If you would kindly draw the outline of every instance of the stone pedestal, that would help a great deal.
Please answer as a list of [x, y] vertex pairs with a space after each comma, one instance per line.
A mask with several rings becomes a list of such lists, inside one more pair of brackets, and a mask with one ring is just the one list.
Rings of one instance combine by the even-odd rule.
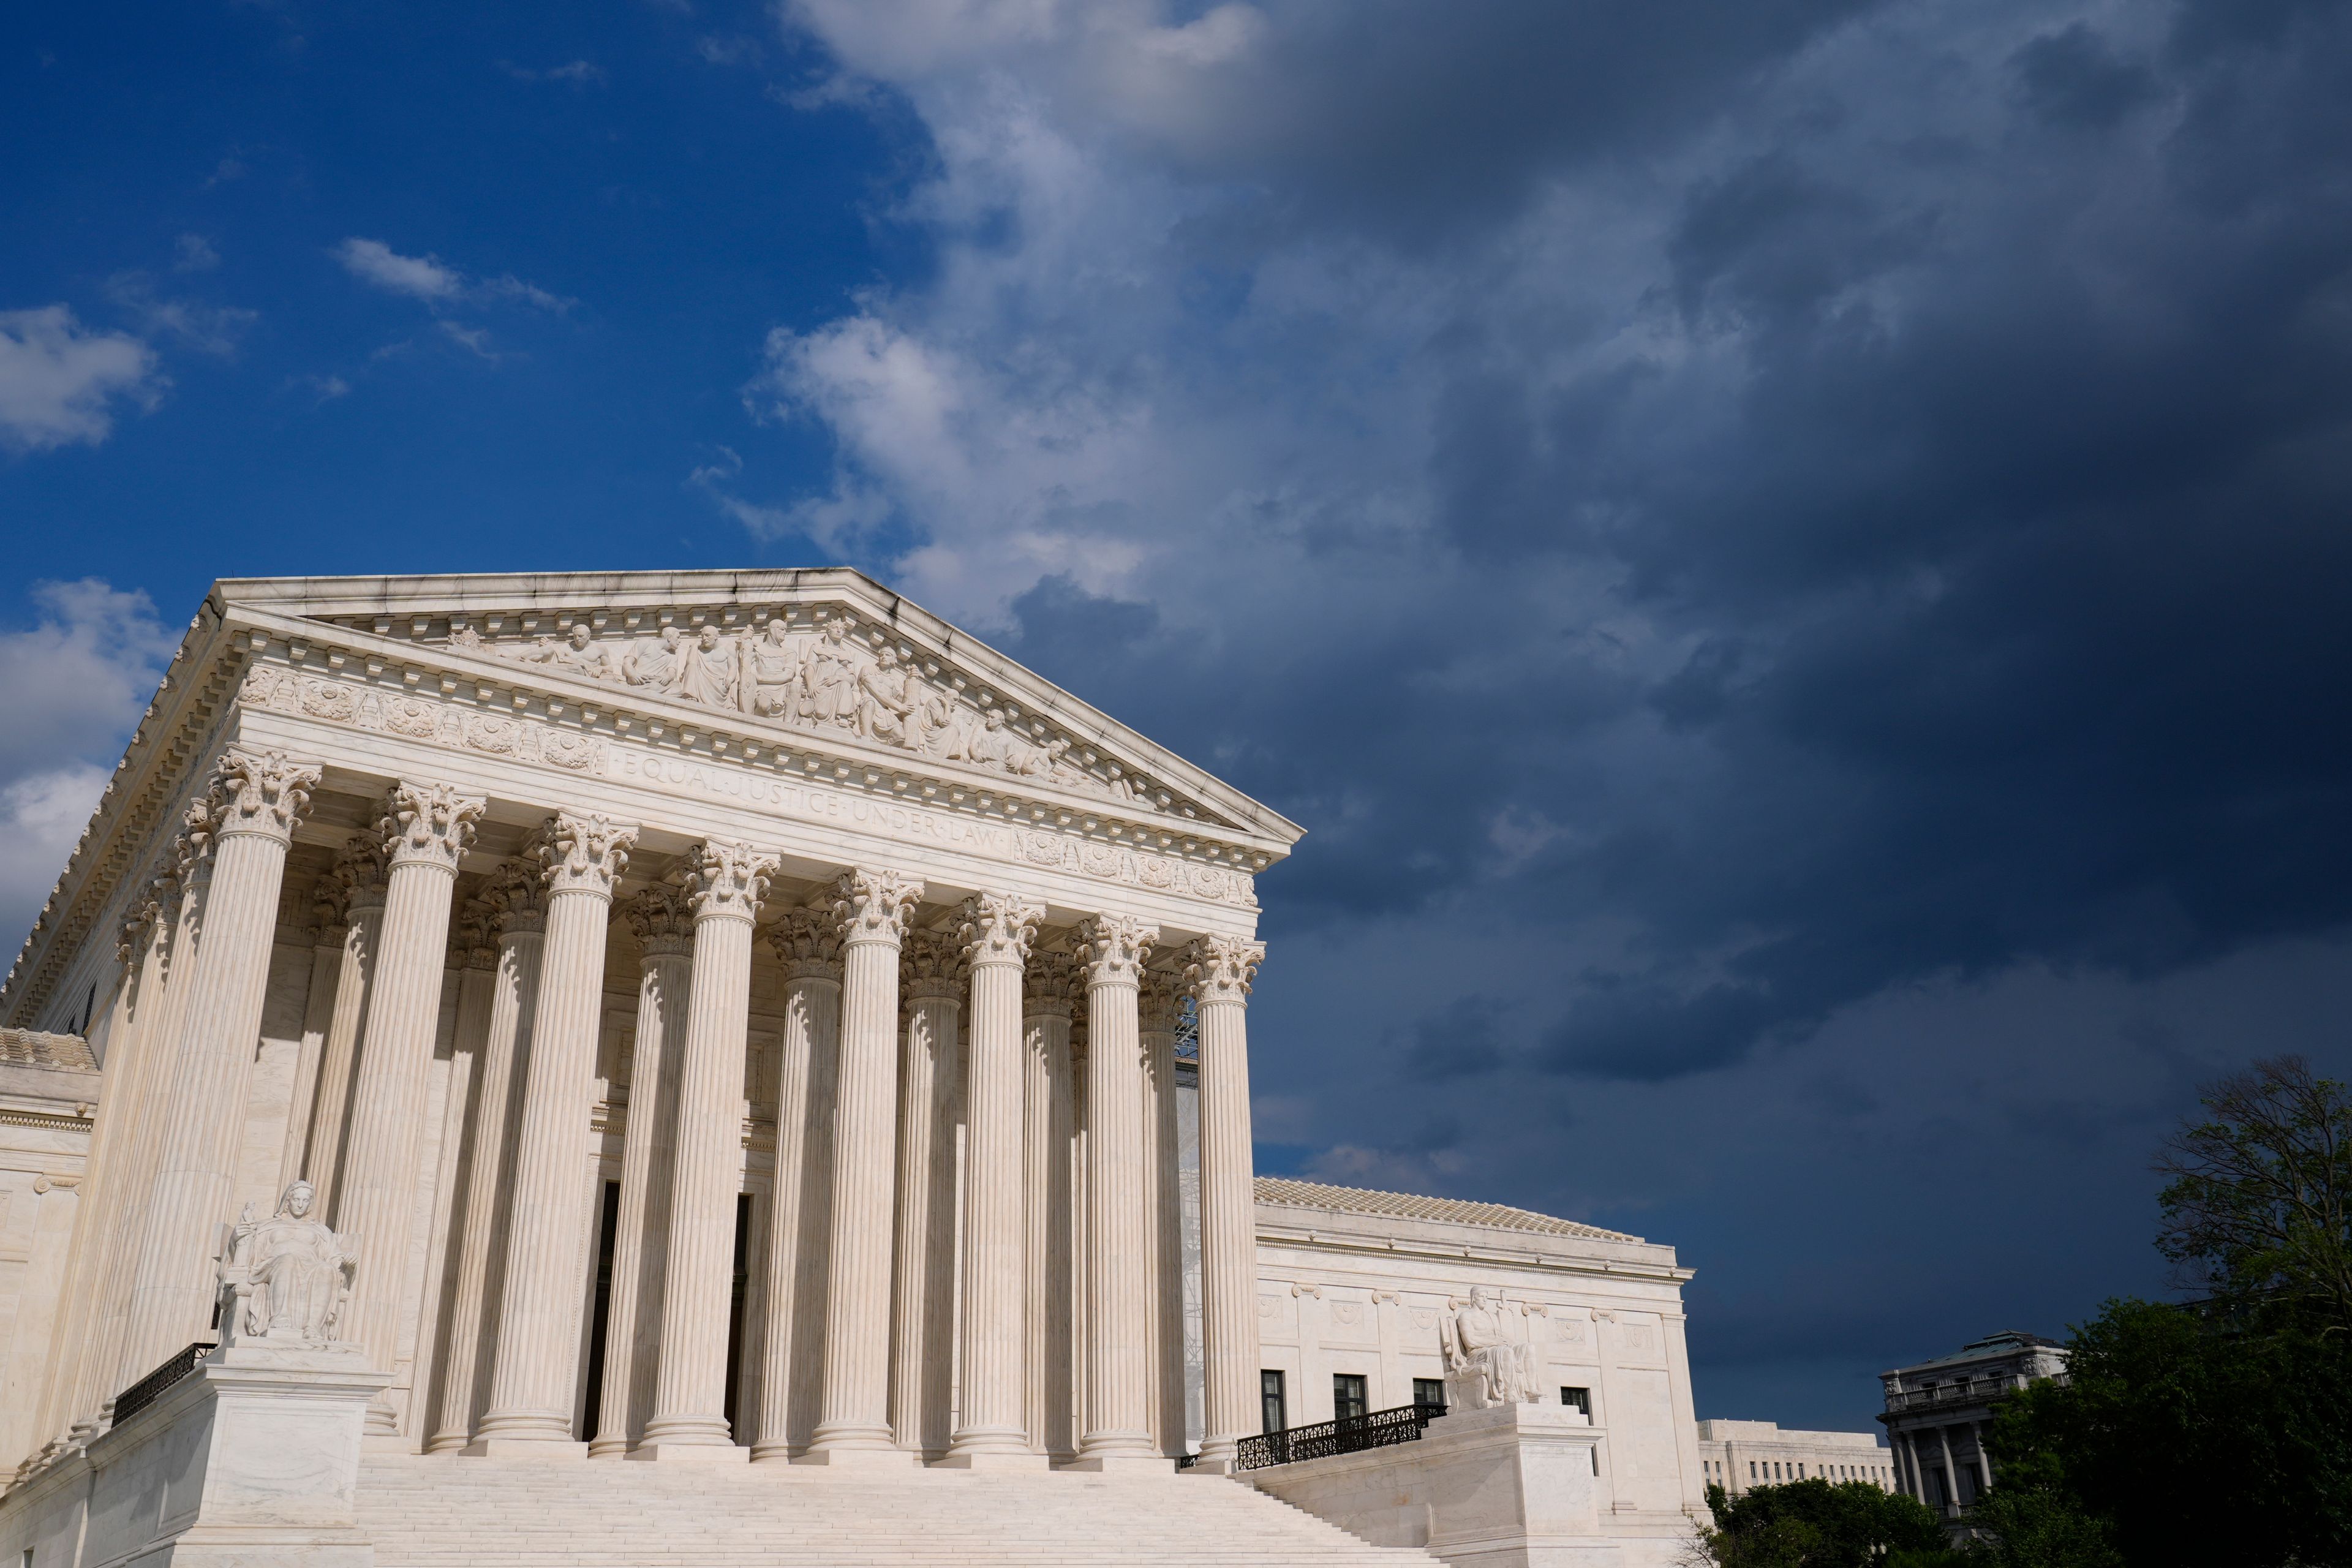
[[393, 1375], [371, 1369], [368, 1352], [354, 1343], [302, 1348], [250, 1342], [222, 1348], [150, 1405], [92, 1442], [88, 1454], [90, 1503], [79, 1561], [215, 1565], [224, 1568], [370, 1568], [374, 1550], [356, 1525], [356, 1492], [366, 1408]]
[[1559, 1405], [1515, 1404], [1444, 1416], [1431, 1422], [1420, 1441], [1247, 1472], [1256, 1487], [1381, 1546], [1423, 1547], [1454, 1568], [1612, 1568], [1622, 1561], [1620, 1542], [1605, 1538], [1596, 1500], [1593, 1453], [1599, 1436], [1582, 1412]]

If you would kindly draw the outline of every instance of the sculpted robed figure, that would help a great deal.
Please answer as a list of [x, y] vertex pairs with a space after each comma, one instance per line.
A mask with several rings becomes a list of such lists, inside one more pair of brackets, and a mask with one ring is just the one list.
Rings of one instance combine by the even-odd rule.
[[235, 1227], [219, 1271], [225, 1300], [222, 1321], [225, 1338], [317, 1345], [331, 1342], [339, 1337], [341, 1314], [355, 1272], [356, 1259], [352, 1243], [310, 1216], [315, 1193], [307, 1181], [296, 1181], [286, 1189], [276, 1214], [268, 1220], [257, 1220], [250, 1204]]

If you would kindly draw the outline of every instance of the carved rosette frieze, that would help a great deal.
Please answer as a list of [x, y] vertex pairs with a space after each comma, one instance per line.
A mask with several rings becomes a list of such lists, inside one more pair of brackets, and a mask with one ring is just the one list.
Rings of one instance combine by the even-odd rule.
[[1183, 982], [1198, 1004], [1244, 1003], [1250, 993], [1254, 977], [1266, 952], [1263, 944], [1244, 938], [1212, 934], [1194, 940], [1184, 954]]
[[685, 889], [669, 885], [655, 885], [630, 898], [621, 909], [644, 956], [679, 955], [691, 953], [693, 916]]
[[297, 761], [278, 750], [251, 750], [231, 746], [215, 763], [208, 789], [212, 808], [211, 832], [215, 837], [241, 834], [261, 835], [289, 844], [295, 825], [307, 809], [311, 790], [319, 784], [322, 771], [318, 764]]
[[379, 826], [388, 848], [392, 866], [425, 865], [454, 874], [487, 805], [482, 798], [464, 795], [446, 785], [401, 781], [389, 790]]
[[769, 935], [771, 947], [783, 965], [787, 979], [822, 978], [838, 982], [842, 976], [841, 937], [839, 926], [829, 906], [789, 909]]
[[686, 856], [680, 887], [695, 919], [736, 919], [749, 921], [755, 918], [778, 864], [777, 857], [761, 853], [745, 841], [709, 840], [690, 847]]
[[1080, 923], [1076, 935], [1087, 985], [1138, 984], [1142, 966], [1160, 936], [1158, 928], [1129, 915], [1113, 914], [1091, 916]]
[[543, 932], [545, 924], [547, 887], [534, 862], [510, 858], [500, 863], [490, 872], [482, 897], [493, 912], [497, 931], [500, 935]]
[[835, 885], [832, 907], [845, 946], [872, 942], [897, 945], [904, 938], [913, 910], [922, 898], [923, 885], [919, 880], [890, 869], [868, 868], [844, 872]]
[[1024, 972], [1024, 1016], [1049, 1016], [1069, 1017], [1073, 1014], [1076, 985], [1076, 965], [1070, 953], [1049, 949], [1034, 952]]
[[955, 934], [919, 931], [909, 933], [903, 947], [900, 963], [901, 983], [909, 1000], [934, 998], [959, 1002], [969, 981], [962, 943]]
[[451, 954], [453, 965], [479, 970], [495, 970], [497, 963], [498, 907], [488, 897], [478, 895], [460, 901], [452, 920]]
[[533, 847], [551, 895], [582, 890], [610, 898], [614, 883], [625, 869], [640, 831], [634, 826], [618, 824], [601, 815], [560, 812], [546, 820]]
[[996, 963], [1020, 968], [1026, 964], [1044, 913], [1043, 907], [1027, 902], [1013, 893], [990, 892], [969, 897], [962, 905], [958, 938], [969, 964]]

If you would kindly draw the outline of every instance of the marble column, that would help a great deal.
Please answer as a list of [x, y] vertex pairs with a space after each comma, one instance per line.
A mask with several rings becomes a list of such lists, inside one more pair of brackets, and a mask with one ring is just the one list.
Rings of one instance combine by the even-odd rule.
[[1022, 1003], [1024, 968], [1044, 910], [1010, 893], [984, 893], [965, 901], [959, 934], [970, 969], [971, 1015], [966, 1042], [967, 1174], [964, 1196], [960, 1411], [945, 1465], [959, 1468], [1036, 1468], [1045, 1460], [1031, 1449], [1026, 1407], [1028, 1237], [1024, 1170], [1025, 1075]]
[[675, 1163], [654, 1412], [633, 1459], [746, 1459], [749, 1450], [736, 1446], [724, 1407], [736, 1198], [740, 1189], [753, 924], [778, 861], [744, 842], [710, 840], [688, 852], [684, 885], [694, 923], [691, 987], [678, 1090]]
[[144, 890], [135, 889], [117, 953], [126, 971], [113, 1012], [107, 1061], [110, 1092], [101, 1098], [86, 1166], [87, 1209], [78, 1215], [68, 1260], [68, 1280], [56, 1320], [49, 1369], [31, 1436], [43, 1441], [69, 1438], [70, 1429], [97, 1400], [88, 1394], [89, 1371], [102, 1347], [103, 1297], [118, 1266], [112, 1257], [121, 1231], [122, 1194], [137, 1156], [132, 1145], [142, 1106], [153, 1098], [152, 1022], [161, 1006], [163, 974], [177, 889], [177, 877], [161, 865]]
[[1943, 1482], [1946, 1497], [1944, 1513], [1947, 1518], [1955, 1516], [1961, 1501], [1962, 1492], [1958, 1483], [1958, 1473], [1950, 1443], [1950, 1427], [1948, 1424], [1939, 1424], [1935, 1427], [1943, 1461]]
[[275, 752], [231, 747], [215, 764], [211, 780], [213, 868], [201, 918], [203, 931], [174, 1052], [159, 1160], [138, 1248], [126, 1338], [126, 1364], [148, 1370], [207, 1331], [212, 1315], [216, 1226], [227, 1218], [264, 998], [283, 869], [293, 829], [320, 776], [320, 767]]
[[[391, 790], [380, 826], [390, 852], [382, 943], [357, 1066], [335, 1225], [353, 1241], [357, 1260], [352, 1289], [342, 1321], [342, 1338], [365, 1349], [376, 1372], [394, 1371], [416, 1194], [420, 1134], [425, 1118], [457, 865], [487, 804], [444, 785], [402, 781]], [[382, 1391], [369, 1405], [366, 1431], [370, 1436], [395, 1436], [397, 1415]]]
[[635, 895], [623, 910], [640, 952], [640, 985], [632, 1056], [598, 1422], [589, 1450], [592, 1457], [621, 1456], [640, 1439], [652, 1411], [659, 1352], [665, 1267], [668, 1246], [680, 1074], [690, 992], [694, 926], [683, 890], [659, 885]]
[[114, 1395], [153, 1364], [129, 1365], [128, 1322], [140, 1244], [161, 1156], [170, 1085], [176, 1068], [176, 1049], [193, 977], [205, 887], [210, 879], [211, 799], [205, 795], [190, 804], [184, 825], [172, 847], [173, 886], [163, 901], [168, 926], [156, 977], [160, 988], [152, 1016], [142, 1025], [145, 1066], [132, 1131], [126, 1176], [108, 1248], [105, 1275], [100, 1282], [102, 1316], [100, 1349], [84, 1369], [85, 1384], [76, 1423], [87, 1419], [93, 1432], [109, 1421]]
[[1087, 985], [1088, 1030], [1085, 1355], [1085, 1410], [1076, 1468], [1092, 1470], [1139, 1466], [1166, 1468], [1149, 1423], [1150, 1277], [1157, 1194], [1152, 1190], [1138, 998], [1140, 972], [1159, 931], [1129, 915], [1095, 916], [1078, 926], [1079, 953]]
[[751, 1455], [754, 1462], [785, 1460], [807, 1449], [818, 1417], [831, 1202], [833, 1107], [836, 1079], [842, 971], [839, 925], [826, 908], [788, 910], [769, 940], [785, 972], [784, 1026], [778, 1047], [775, 1161], [769, 1218], [759, 1429]]
[[547, 936], [515, 1158], [515, 1177], [488, 1408], [468, 1453], [529, 1452], [572, 1443], [579, 1251], [588, 1191], [583, 1182], [600, 1022], [604, 954], [614, 888], [638, 831], [599, 816], [563, 812], [548, 820], [537, 847], [547, 881]]
[[345, 929], [327, 1031], [321, 1044], [320, 1069], [309, 1112], [309, 1132], [300, 1173], [315, 1190], [316, 1214], [331, 1224], [336, 1212], [356, 1060], [373, 988], [385, 900], [389, 849], [380, 834], [360, 835], [348, 841], [330, 874], [337, 888]]
[[913, 908], [922, 896], [922, 883], [889, 869], [859, 868], [839, 878], [833, 908], [841, 926], [845, 970], [835, 1124], [830, 1268], [827, 1279], [822, 1416], [803, 1461], [824, 1463], [909, 1458], [892, 1445], [887, 1398], [892, 1217], [895, 1205], [896, 1051], [900, 946]]
[[331, 871], [320, 876], [313, 891], [311, 929], [314, 940], [305, 1001], [303, 1027], [290, 1093], [276, 1189], [280, 1192], [302, 1176], [323, 1053], [333, 1018], [337, 987], [348, 931], [342, 891]]
[[1265, 952], [1263, 945], [1238, 936], [1205, 936], [1187, 949], [1184, 976], [1196, 1007], [1199, 1035], [1201, 1216], [1205, 1430], [1199, 1467], [1212, 1473], [1230, 1473], [1238, 1441], [1259, 1426], [1254, 1177], [1246, 1043], [1246, 997]]
[[1024, 1421], [1032, 1451], [1063, 1460], [1069, 1458], [1073, 1437], [1071, 1221], [1072, 1064], [1070, 1056], [1072, 967], [1066, 952], [1034, 952], [1024, 976], [1024, 1308], [1025, 1333]]
[[1186, 1453], [1181, 1250], [1182, 1223], [1175, 1049], [1179, 1001], [1174, 975], [1157, 970], [1140, 975], [1139, 1023], [1145, 1076], [1145, 1126], [1148, 1152], [1146, 1337], [1150, 1426], [1160, 1455], [1173, 1459]]
[[910, 931], [902, 950], [901, 969], [906, 997], [899, 1062], [897, 1181], [889, 1397], [890, 1422], [895, 1446], [937, 1458], [948, 1447], [945, 1371], [953, 1349], [942, 1331], [948, 1326], [933, 1310], [933, 1293], [952, 1289], [953, 1259], [942, 1255], [950, 1232], [938, 1226], [936, 1168], [953, 1156], [952, 1127], [946, 1122], [957, 1057], [961, 960], [957, 941], [940, 932]]
[[546, 889], [537, 865], [509, 859], [492, 871], [484, 892], [498, 941], [487, 1029], [474, 1077], [465, 1194], [452, 1218], [454, 1262], [436, 1422], [428, 1447], [432, 1452], [460, 1449], [470, 1440], [488, 1397], [494, 1341], [485, 1329], [497, 1323], [513, 1183], [513, 1162], [544, 935]]

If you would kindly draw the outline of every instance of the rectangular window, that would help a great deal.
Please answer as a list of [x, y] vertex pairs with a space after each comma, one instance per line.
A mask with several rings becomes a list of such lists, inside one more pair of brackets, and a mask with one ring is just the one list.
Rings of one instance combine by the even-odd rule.
[[1590, 1389], [1582, 1387], [1562, 1386], [1559, 1391], [1560, 1404], [1565, 1407], [1573, 1407], [1590, 1418], [1591, 1409]]
[[1443, 1379], [1414, 1378], [1412, 1382], [1413, 1402], [1416, 1405], [1429, 1407], [1442, 1412], [1446, 1408], [1444, 1384]]
[[1359, 1374], [1334, 1373], [1332, 1381], [1333, 1388], [1334, 1417], [1338, 1420], [1359, 1418], [1368, 1414], [1366, 1377]]
[[1748, 1462], [1749, 1477], [1751, 1481], [1758, 1479], [1757, 1463], [1752, 1460]]
[[1284, 1372], [1278, 1370], [1261, 1370], [1262, 1431], [1269, 1433], [1284, 1430], [1287, 1426]]

